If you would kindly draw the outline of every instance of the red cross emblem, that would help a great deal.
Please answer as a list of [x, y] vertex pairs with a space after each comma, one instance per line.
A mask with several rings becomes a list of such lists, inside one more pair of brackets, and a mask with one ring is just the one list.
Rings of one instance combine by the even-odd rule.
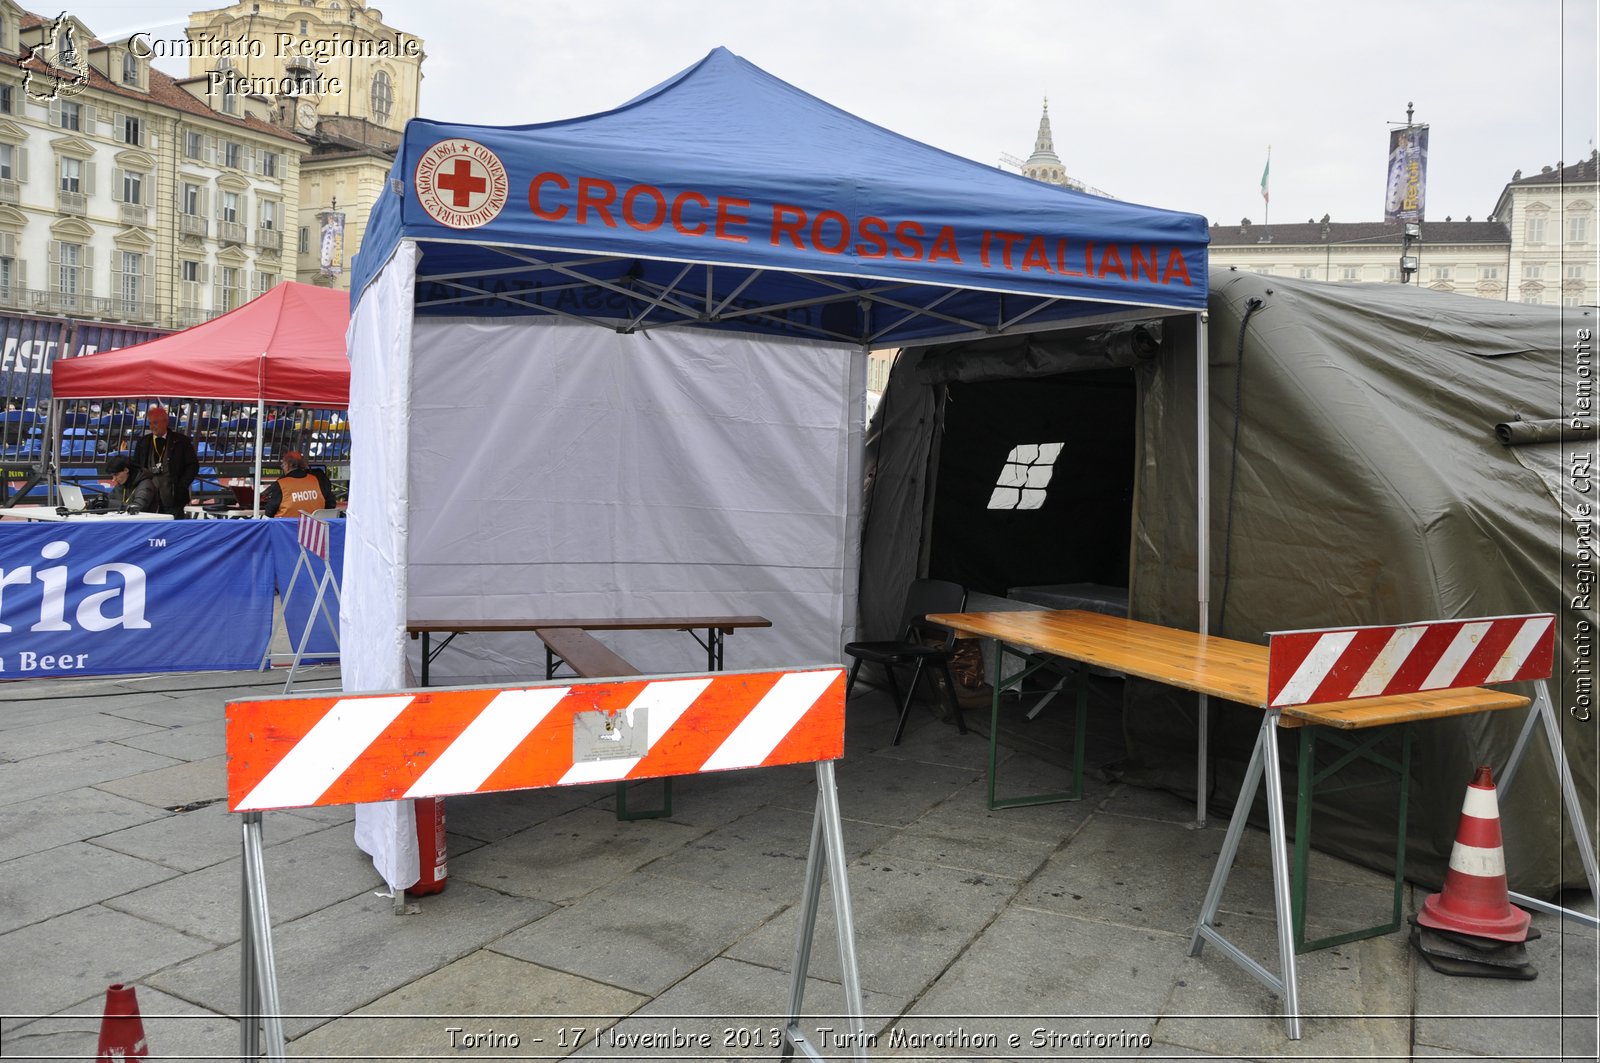
[[507, 198], [508, 180], [505, 168], [493, 151], [478, 142], [459, 138], [437, 142], [423, 154], [416, 166], [413, 183], [417, 200], [431, 218], [451, 228], [474, 228], [492, 221], [504, 207]]

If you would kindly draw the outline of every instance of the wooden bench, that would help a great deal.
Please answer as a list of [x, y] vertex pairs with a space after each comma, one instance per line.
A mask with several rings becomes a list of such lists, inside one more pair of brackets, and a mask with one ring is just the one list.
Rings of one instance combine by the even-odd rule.
[[[515, 633], [534, 632], [544, 629], [578, 629], [584, 631], [659, 630], [688, 631], [708, 653], [708, 671], [722, 671], [725, 636], [736, 629], [771, 627], [771, 621], [763, 616], [695, 616], [636, 618], [597, 617], [593, 618], [517, 618], [472, 620], [450, 619], [416, 619], [407, 621], [406, 630], [412, 639], [421, 639], [421, 685], [428, 686], [431, 662], [459, 635], [469, 633]], [[553, 678], [560, 655], [546, 643], [546, 678]], [[436, 633], [447, 636], [435, 647], [431, 647], [431, 639]], [[706, 637], [702, 640], [697, 632], [705, 629]]]

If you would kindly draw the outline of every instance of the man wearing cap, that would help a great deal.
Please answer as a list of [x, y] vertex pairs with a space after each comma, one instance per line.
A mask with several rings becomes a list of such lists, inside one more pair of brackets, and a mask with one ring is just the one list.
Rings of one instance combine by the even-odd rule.
[[284, 454], [282, 465], [283, 471], [276, 481], [263, 490], [261, 502], [264, 515], [294, 517], [335, 506], [332, 488], [326, 472], [322, 468], [310, 469], [300, 451], [289, 451]]
[[149, 431], [135, 446], [131, 461], [155, 484], [157, 503], [153, 511], [170, 513], [174, 518], [182, 518], [190, 498], [192, 485], [199, 472], [198, 458], [194, 444], [186, 434], [176, 430], [169, 430], [169, 415], [164, 407], [152, 404], [146, 413]]

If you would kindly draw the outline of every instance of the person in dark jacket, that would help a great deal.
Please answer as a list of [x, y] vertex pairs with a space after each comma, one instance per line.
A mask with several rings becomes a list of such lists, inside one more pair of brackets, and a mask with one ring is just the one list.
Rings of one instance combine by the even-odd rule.
[[185, 433], [169, 429], [169, 415], [164, 407], [153, 405], [146, 411], [149, 431], [135, 446], [131, 461], [154, 483], [158, 503], [153, 509], [182, 519], [184, 508], [189, 502], [193, 483], [199, 472], [198, 456], [192, 440]]
[[106, 465], [106, 475], [113, 481], [110, 496], [112, 507], [129, 512], [147, 512], [156, 509], [158, 502], [156, 484], [127, 457], [119, 455], [111, 458]]
[[262, 513], [269, 517], [277, 516], [292, 517], [334, 507], [335, 503], [331, 482], [322, 468], [311, 469], [300, 451], [287, 451], [284, 456], [282, 465], [283, 471], [276, 481], [264, 489], [262, 495]]

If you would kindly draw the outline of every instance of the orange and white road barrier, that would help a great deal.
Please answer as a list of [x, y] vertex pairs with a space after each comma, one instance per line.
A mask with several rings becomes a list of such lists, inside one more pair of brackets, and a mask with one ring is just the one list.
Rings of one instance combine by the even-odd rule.
[[398, 693], [229, 703], [227, 735], [229, 809], [241, 812], [607, 782], [836, 759], [843, 755], [844, 671], [828, 668], [584, 682], [509, 689], [424, 690]]
[[268, 909], [262, 839], [263, 812], [270, 810], [583, 784], [813, 762], [817, 773], [817, 797], [784, 1034], [788, 1054], [820, 1059], [798, 1027], [825, 871], [830, 883], [852, 1055], [864, 1061], [867, 1041], [846, 870], [847, 861], [832, 762], [843, 756], [845, 672], [840, 666], [783, 670], [578, 681], [505, 689], [425, 689], [372, 695], [289, 697], [227, 704], [228, 808], [241, 814], [243, 849], [241, 1059], [283, 1058], [284, 1038]]
[[1511, 942], [1525, 942], [1530, 924], [1530, 915], [1510, 904], [1506, 876], [1496, 792], [1489, 767], [1481, 765], [1466, 792], [1461, 820], [1442, 891], [1427, 897], [1416, 920], [1425, 927]]

